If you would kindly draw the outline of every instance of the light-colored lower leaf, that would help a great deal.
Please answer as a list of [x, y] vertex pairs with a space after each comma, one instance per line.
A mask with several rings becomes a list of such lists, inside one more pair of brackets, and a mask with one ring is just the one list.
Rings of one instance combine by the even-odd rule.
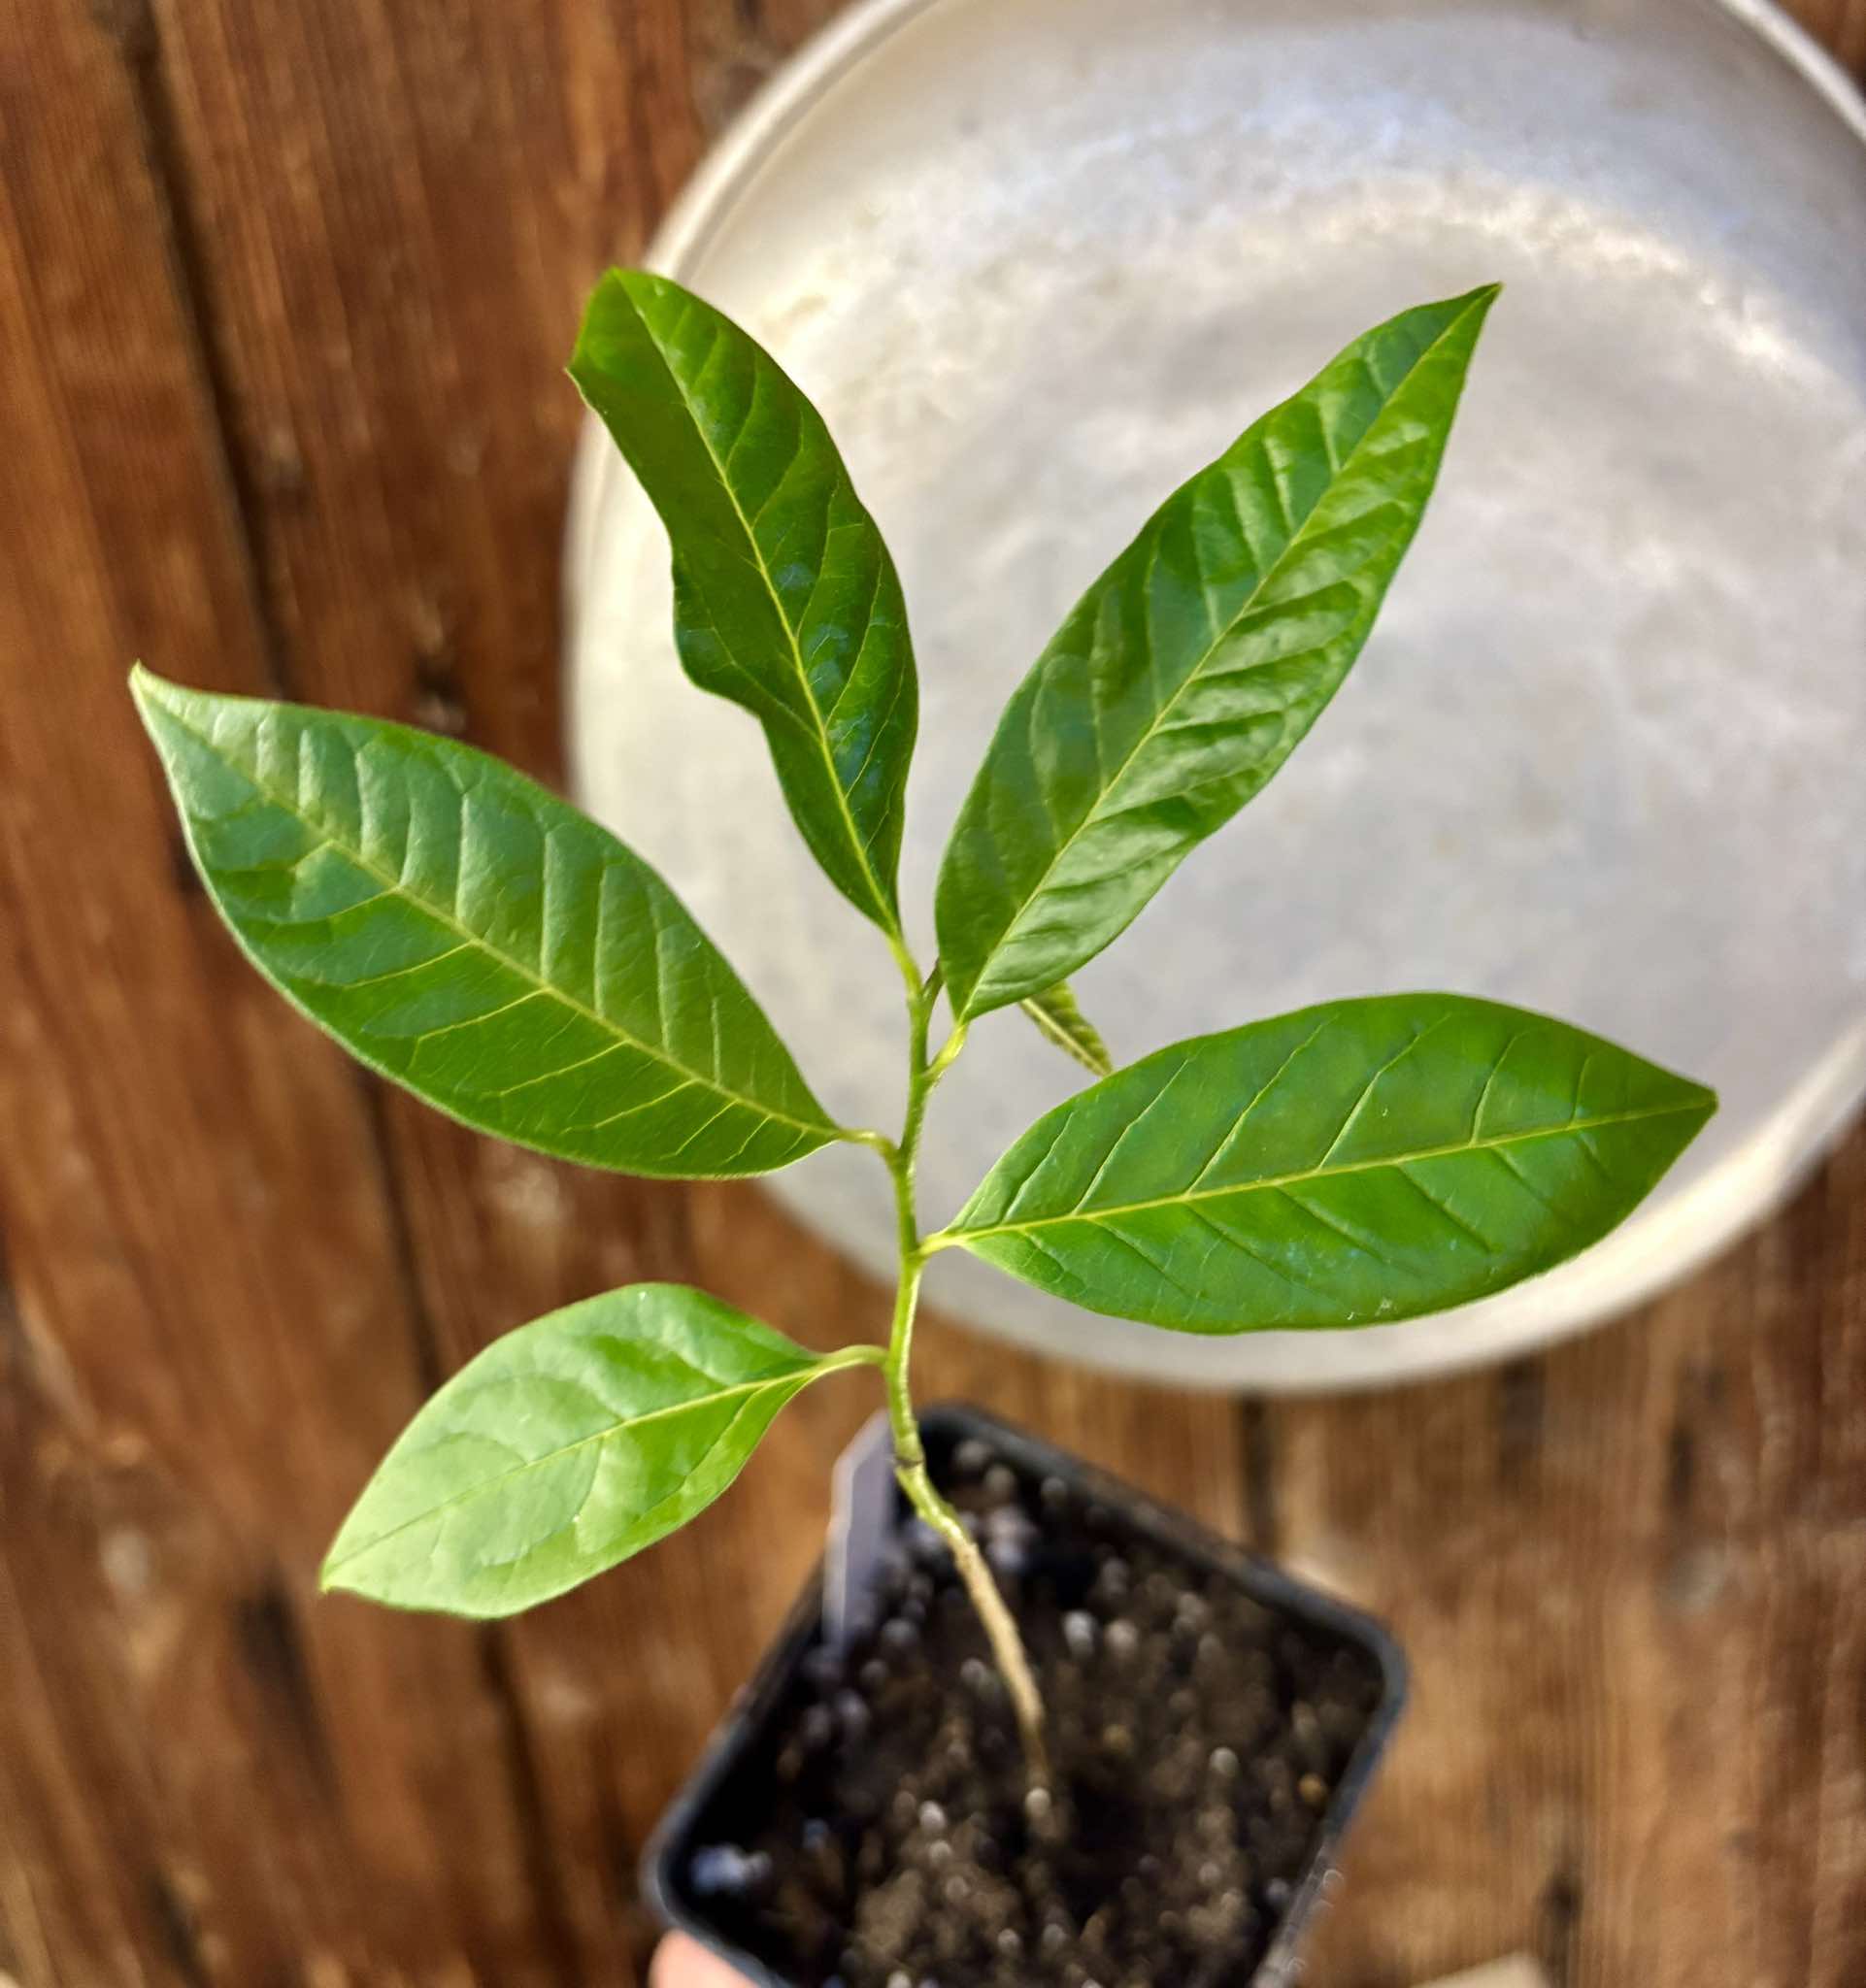
[[1214, 1333], [1383, 1323], [1457, 1305], [1549, 1269], [1601, 1238], [1639, 1203], [1711, 1116], [1713, 1092], [1558, 1020], [1487, 1002], [1441, 994], [1408, 994], [1326, 1005], [1165, 1048], [1082, 1092], [1043, 1117], [1012, 1146], [933, 1247], [961, 1245], [1027, 1281], [1088, 1308], [1171, 1328]]
[[415, 1416], [346, 1520], [324, 1562], [321, 1583], [397, 1607], [481, 1617], [504, 1616], [556, 1596], [627, 1558], [685, 1523], [728, 1487], [780, 1409], [809, 1382], [843, 1367], [880, 1362], [881, 1348], [861, 1345], [820, 1357], [706, 1293], [682, 1285], [642, 1283], [573, 1305], [510, 1333], [472, 1361]]

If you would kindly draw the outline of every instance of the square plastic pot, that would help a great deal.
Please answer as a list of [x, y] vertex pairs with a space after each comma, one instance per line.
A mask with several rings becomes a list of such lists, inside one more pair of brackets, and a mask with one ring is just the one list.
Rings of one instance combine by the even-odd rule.
[[[1084, 1462], [968, 1406], [947, 1405], [927, 1410], [920, 1423], [934, 1468], [963, 1441], [977, 1439], [1023, 1479], [1060, 1478], [1082, 1496], [1109, 1508], [1120, 1523], [1199, 1573], [1230, 1580], [1271, 1613], [1365, 1654], [1380, 1679], [1379, 1698], [1317, 1822], [1281, 1922], [1260, 1961], [1226, 1988], [1282, 1988], [1299, 1972], [1298, 1951], [1306, 1929], [1322, 1901], [1341, 1841], [1402, 1708], [1406, 1686], [1405, 1661], [1389, 1633], [1376, 1620], [1219, 1538], [1179, 1511], [1159, 1505]], [[823, 1569], [816, 1569], [753, 1678], [738, 1695], [688, 1780], [673, 1801], [646, 1849], [643, 1866], [644, 1896], [664, 1924], [685, 1932], [738, 1970], [757, 1988], [813, 1988], [810, 1982], [775, 1969], [738, 1943], [720, 1912], [689, 1880], [695, 1851], [728, 1834], [739, 1787], [767, 1750], [760, 1742], [807, 1657], [822, 1639]], [[880, 1417], [851, 1443], [843, 1463], [856, 1468], [889, 1438]], [[897, 1494], [892, 1523], [900, 1526], [908, 1513]]]

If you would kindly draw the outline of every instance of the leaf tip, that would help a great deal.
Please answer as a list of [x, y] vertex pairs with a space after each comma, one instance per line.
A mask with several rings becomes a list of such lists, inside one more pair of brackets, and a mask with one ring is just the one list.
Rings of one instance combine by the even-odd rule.
[[127, 684], [134, 706], [147, 733], [166, 766], [169, 759], [169, 737], [179, 712], [189, 694], [180, 685], [151, 671], [138, 659], [128, 672]]
[[318, 1591], [324, 1594], [351, 1589], [354, 1583], [345, 1577], [341, 1570], [353, 1555], [345, 1549], [350, 1522], [348, 1517], [329, 1544], [318, 1567], [317, 1578]]
[[[381, 1563], [380, 1556], [371, 1556], [371, 1540], [354, 1545], [347, 1544], [348, 1521], [326, 1553], [317, 1571], [317, 1583], [320, 1596], [347, 1595], [387, 1608], [407, 1610], [434, 1609], [436, 1606]], [[465, 1612], [442, 1607], [437, 1612]]]
[[127, 675], [127, 687], [140, 710], [147, 711], [151, 704], [162, 701], [162, 694], [174, 687], [146, 666], [140, 658], [132, 662]]
[[1680, 1072], [1653, 1066], [1671, 1089], [1670, 1109], [1677, 1113], [1693, 1118], [1692, 1137], [1720, 1108], [1720, 1097], [1715, 1088]]
[[599, 369], [607, 316], [616, 294], [622, 288], [620, 270], [612, 266], [598, 278], [586, 298], [571, 354], [565, 369], [572, 381], [583, 389], [586, 378]]

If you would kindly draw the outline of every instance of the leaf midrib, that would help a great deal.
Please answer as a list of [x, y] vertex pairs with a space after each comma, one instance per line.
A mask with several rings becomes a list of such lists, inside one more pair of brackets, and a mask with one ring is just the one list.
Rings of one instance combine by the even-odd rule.
[[[787, 1374], [767, 1375], [612, 1422], [603, 1428], [485, 1477], [363, 1542], [340, 1559], [327, 1559], [322, 1573], [329, 1576], [414, 1528], [425, 1524], [516, 1477], [650, 1424], [724, 1402], [745, 1399], [786, 1384], [804, 1384], [850, 1365], [879, 1363], [884, 1356], [883, 1348], [863, 1346], [811, 1362]], [[414, 1453], [417, 1456], [450, 1439], [473, 1432], [455, 1430]]]
[[[1100, 818], [1103, 806], [1183, 696], [1203, 675], [1212, 660], [1306, 539], [1314, 520], [1385, 418], [1399, 393], [1477, 306], [1475, 299], [1449, 320], [1419, 353], [1385, 399], [1366, 430], [1333, 470], [1327, 487], [1223, 627], [1215, 631], [1202, 651], [1096, 795], [1093, 805], [1058, 846], [1037, 882], [1032, 886], [990, 948], [985, 964], [1016, 942], [1021, 925], [1069, 850]], [[974, 998], [986, 978], [983, 971], [971, 991]], [[968, 998], [967, 1013], [977, 1013]], [[1252, 426], [1261, 427], [1269, 415]], [[1219, 467], [1216, 462], [1205, 475]]]
[[753, 527], [685, 387], [652, 323], [624, 285], [623, 292], [683, 406], [721, 489], [745, 536], [756, 571], [764, 586], [785, 639], [786, 648], [813, 721], [810, 728], [854, 858], [891, 935], [899, 937], [899, 917], [873, 868], [837, 771], [829, 744], [824, 716], [811, 689], [798, 640], [767, 566]]
[[545, 994], [563, 1005], [622, 1044], [635, 1049], [698, 1085], [745, 1109], [802, 1131], [831, 1139], [844, 1137], [841, 1128], [828, 1121], [809, 1121], [733, 1089], [717, 1077], [690, 1068], [668, 1051], [644, 1041], [465, 924], [450, 912], [410, 889], [403, 881], [300, 806], [295, 796], [288, 797], [255, 770], [235, 758], [217, 739], [189, 722], [171, 702], [161, 701], [161, 708], [174, 723], [250, 781], [259, 795], [315, 833], [390, 893], [406, 902]]
[[924, 1249], [931, 1251], [998, 1235], [1018, 1234], [1080, 1222], [1109, 1222], [1130, 1214], [1273, 1190], [1469, 1153], [1483, 1152], [1631, 1123], [1639, 1123], [1703, 1110], [1701, 1100], [1645, 1110], [1607, 1114], [1526, 1132], [1467, 1141], [1335, 1166], [1325, 1166], [1212, 1188], [1195, 1189], [1088, 1209], [1080, 1208], [1028, 1220], [1001, 1222], [976, 1228], [961, 1227], [957, 1221], [926, 1240]]

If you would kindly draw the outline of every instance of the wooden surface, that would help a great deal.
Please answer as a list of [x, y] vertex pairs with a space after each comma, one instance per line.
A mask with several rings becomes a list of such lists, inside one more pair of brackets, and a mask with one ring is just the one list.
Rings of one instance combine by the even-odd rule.
[[[583, 290], [604, 261], [638, 246], [709, 137], [829, 0], [13, 0], [0, 46], [0, 1972], [3, 1988], [552, 1988], [638, 1981], [650, 1936], [631, 1892], [641, 1836], [779, 1618], [817, 1544], [825, 1458], [870, 1406], [852, 1383], [804, 1396], [730, 1497], [678, 1540], [525, 1622], [487, 1630], [315, 1599], [317, 1552], [380, 1451], [426, 1388], [494, 1334], [555, 1303], [645, 1275], [692, 1278], [820, 1344], [878, 1313], [882, 1295], [805, 1241], [750, 1187], [646, 1185], [566, 1170], [477, 1139], [365, 1080], [259, 985], [190, 881], [121, 683], [133, 654], [187, 679], [375, 711], [459, 732], [550, 779], [559, 773], [555, 604], [558, 531], [578, 405], [558, 372]], [[1866, 1136], [1855, 1135], [1780, 1219], [1685, 1290], [1559, 1353], [1476, 1378], [1340, 1405], [1241, 1405], [1128, 1390], [928, 1326], [919, 1375], [924, 1395], [974, 1393], [1390, 1616], [1416, 1665], [1415, 1706], [1351, 1847], [1344, 1903], [1316, 1941], [1314, 1977], [1337, 1988], [1385, 1988], [1526, 1947], [1561, 1988], [1850, 1988], [1866, 1982]], [[1866, 68], [1863, 0], [1809, 0], [1804, 14], [1855, 69]]]

